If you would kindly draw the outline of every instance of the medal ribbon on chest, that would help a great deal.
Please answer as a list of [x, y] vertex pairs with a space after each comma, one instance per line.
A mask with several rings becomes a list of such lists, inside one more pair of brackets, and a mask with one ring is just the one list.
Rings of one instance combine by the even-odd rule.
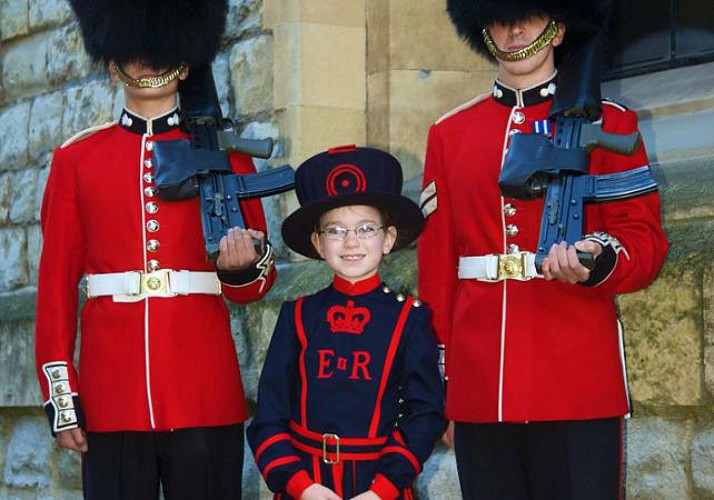
[[548, 118], [543, 120], [539, 120], [532, 123], [532, 132], [536, 134], [540, 134], [547, 137], [551, 137], [551, 122]]

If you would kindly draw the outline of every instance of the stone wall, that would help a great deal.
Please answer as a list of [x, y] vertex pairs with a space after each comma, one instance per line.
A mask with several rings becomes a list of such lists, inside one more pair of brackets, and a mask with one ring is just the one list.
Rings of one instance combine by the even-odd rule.
[[605, 91], [639, 110], [641, 129], [662, 191], [666, 229], [671, 243], [670, 253], [658, 280], [649, 289], [619, 298], [620, 307], [625, 323], [632, 395], [635, 403], [635, 418], [629, 423], [628, 460], [628, 489], [631, 498], [714, 498], [712, 475], [714, 468], [714, 378], [712, 374], [714, 327], [714, 268], [708, 256], [714, 240], [714, 177], [710, 174], [714, 163], [714, 136], [708, 132], [714, 123], [714, 64], [703, 65], [606, 83]]
[[[57, 450], [51, 441], [39, 405], [39, 394], [33, 375], [33, 314], [40, 238], [38, 223], [39, 203], [48, 171], [47, 167], [52, 147], [61, 141], [71, 123], [79, 102], [73, 98], [72, 111], [64, 105], [81, 87], [76, 83], [71, 87], [66, 84], [89, 73], [87, 60], [79, 49], [77, 33], [69, 28], [69, 8], [62, 2], [4, 2], [0, 3], [0, 47], [2, 58], [0, 77], [0, 129], [4, 130], [0, 144], [0, 410], [0, 498], [35, 498], [38, 491], [75, 491], [79, 488], [77, 470], [79, 461], [77, 456]], [[104, 106], [111, 105], [113, 98], [104, 93]]]
[[[441, 3], [433, 0], [233, 0], [224, 45], [213, 67], [223, 107], [246, 137], [279, 137], [275, 158], [258, 164], [259, 168], [288, 161], [294, 165], [329, 146], [348, 143], [370, 144], [391, 150], [404, 163], [408, 195], [417, 196], [427, 129], [441, 114], [491, 87], [495, 67], [472, 54], [454, 35]], [[619, 298], [625, 326], [634, 415], [627, 425], [627, 488], [630, 499], [714, 499], [714, 271], [708, 259], [714, 237], [713, 167], [714, 159], [714, 65], [709, 64], [607, 83], [604, 93], [638, 109], [651, 160], [663, 191], [665, 223], [673, 247], [660, 277], [650, 289]], [[81, 499], [78, 456], [56, 448], [48, 434], [35, 379], [33, 361], [33, 325], [40, 238], [37, 215], [53, 147], [83, 128], [113, 119], [122, 103], [121, 90], [110, 83], [101, 69], [92, 67], [83, 52], [77, 29], [65, 0], [0, 0], [0, 311], [0, 499]], [[279, 242], [279, 222], [296, 204], [293, 194], [266, 200], [269, 230], [280, 252], [279, 282], [263, 302], [232, 311], [232, 323], [248, 397], [253, 405], [258, 375], [280, 303], [324, 286], [331, 278], [320, 263], [300, 261]], [[439, 446], [419, 479], [422, 498], [459, 499], [453, 454]], [[395, 287], [415, 291], [416, 275], [414, 248], [392, 255], [385, 265], [385, 279]], [[244, 475], [245, 499], [270, 498], [248, 455]]]

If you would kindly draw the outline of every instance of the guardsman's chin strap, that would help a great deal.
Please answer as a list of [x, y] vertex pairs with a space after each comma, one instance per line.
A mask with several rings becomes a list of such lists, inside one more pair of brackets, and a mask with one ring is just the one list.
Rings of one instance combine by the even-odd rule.
[[138, 88], [159, 88], [164, 86], [178, 78], [182, 71], [187, 67], [184, 63], [159, 75], [152, 77], [134, 79], [127, 75], [123, 70], [119, 64], [115, 64], [116, 73], [119, 79], [127, 86]]
[[509, 62], [518, 61], [529, 58], [549, 45], [554, 39], [558, 32], [558, 27], [555, 20], [551, 20], [542, 32], [534, 41], [524, 48], [514, 51], [503, 51], [498, 49], [487, 28], [482, 29], [482, 36], [487, 48], [492, 56], [500, 60]]

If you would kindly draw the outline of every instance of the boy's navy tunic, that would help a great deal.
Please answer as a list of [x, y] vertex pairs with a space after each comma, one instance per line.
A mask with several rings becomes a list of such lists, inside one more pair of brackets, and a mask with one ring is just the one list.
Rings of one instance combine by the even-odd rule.
[[[270, 489], [277, 493], [276, 498], [297, 498], [312, 482], [320, 482], [345, 499], [371, 489], [382, 498], [411, 498], [410, 488], [444, 427], [442, 382], [438, 370], [438, 350], [429, 323], [428, 313], [418, 300], [395, 293], [379, 281], [379, 275], [353, 284], [337, 276], [331, 286], [317, 293], [283, 305], [269, 349], [260, 381], [256, 415], [248, 430], [248, 439], [259, 467]], [[339, 458], [336, 444], [339, 440]]]

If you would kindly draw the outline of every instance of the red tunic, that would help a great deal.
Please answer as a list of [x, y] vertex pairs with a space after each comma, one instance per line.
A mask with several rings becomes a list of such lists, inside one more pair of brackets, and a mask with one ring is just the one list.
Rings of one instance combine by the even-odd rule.
[[[424, 177], [425, 195], [437, 195], [423, 206], [429, 214], [418, 247], [420, 296], [432, 307], [434, 330], [446, 348], [447, 396], [447, 418], [467, 422], [514, 422], [585, 419], [625, 415], [629, 410], [622, 336], [618, 325], [614, 295], [645, 288], [655, 277], [665, 258], [668, 246], [661, 224], [659, 196], [655, 193], [622, 201], [586, 205], [584, 233], [603, 231], [619, 239], [622, 246], [614, 270], [605, 280], [593, 288], [544, 280], [487, 282], [457, 279], [458, 257], [507, 253], [515, 245], [522, 251], [536, 252], [544, 199], [526, 201], [502, 198], [497, 181], [513, 130], [532, 134], [534, 122], [548, 119], [553, 87], [547, 82], [527, 92], [513, 92], [502, 87], [453, 111], [430, 127]], [[595, 150], [590, 158], [590, 174], [602, 174], [648, 165], [643, 146], [633, 157]], [[612, 103], [603, 102], [603, 130], [624, 134], [637, 130], [636, 114]]]
[[[36, 330], [36, 359], [38, 376], [44, 400], [50, 402], [49, 378], [42, 365], [66, 363], [71, 394], [79, 394], [87, 430], [96, 432], [132, 430], [139, 431], [234, 424], [246, 420], [247, 414], [227, 308], [222, 296], [199, 294], [162, 298], [148, 298], [132, 303], [114, 302], [111, 296], [87, 299], [81, 311], [81, 339], [78, 374], [73, 365], [77, 330], [78, 286], [83, 274], [146, 271], [150, 268], [197, 271], [216, 271], [206, 260], [197, 198], [178, 202], [160, 201], [154, 191], [151, 142], [186, 137], [176, 126], [176, 113], [146, 122], [137, 117], [101, 129], [55, 150], [40, 217], [44, 241], [39, 270]], [[268, 292], [276, 276], [274, 268], [266, 278], [239, 287], [223, 284], [223, 296], [234, 302], [243, 303], [257, 300]], [[264, 231], [266, 227], [260, 200], [242, 202], [247, 226]], [[250, 157], [235, 155], [230, 160], [236, 173], [255, 172]], [[149, 250], [148, 240], [156, 241], [159, 249]]]

